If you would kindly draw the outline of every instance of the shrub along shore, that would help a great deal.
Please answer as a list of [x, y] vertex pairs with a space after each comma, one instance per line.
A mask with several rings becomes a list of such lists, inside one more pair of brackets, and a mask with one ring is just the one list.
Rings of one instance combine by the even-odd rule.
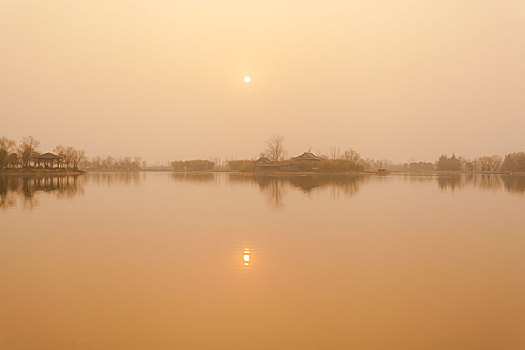
[[128, 172], [133, 171], [214, 172], [219, 171], [254, 173], [294, 174], [374, 173], [379, 170], [381, 172], [398, 172], [424, 174], [465, 173], [504, 174], [509, 173], [518, 174], [525, 173], [525, 152], [508, 153], [504, 157], [497, 155], [479, 157], [471, 160], [455, 155], [442, 155], [434, 162], [426, 162], [394, 163], [388, 160], [379, 160], [364, 158], [357, 152], [350, 148], [343, 151], [338, 147], [331, 147], [329, 154], [314, 153], [310, 150], [294, 157], [286, 157], [288, 153], [284, 147], [285, 139], [282, 135], [274, 135], [267, 141], [266, 146], [257, 159], [233, 160], [222, 161], [217, 158], [213, 160], [201, 160], [172, 161], [169, 166], [149, 166], [140, 157], [86, 157], [84, 151], [72, 147], [56, 146], [52, 152], [40, 153], [39, 148], [40, 143], [31, 136], [24, 138], [18, 142], [0, 136], [0, 174], [81, 174], [85, 172], [116, 171]]

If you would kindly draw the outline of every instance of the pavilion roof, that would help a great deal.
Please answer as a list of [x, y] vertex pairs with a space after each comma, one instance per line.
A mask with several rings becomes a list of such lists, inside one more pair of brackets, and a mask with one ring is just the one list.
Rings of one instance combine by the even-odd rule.
[[259, 159], [255, 161], [255, 164], [260, 164], [258, 165], [264, 164], [271, 165], [276, 164], [267, 158], [265, 157], [260, 157]]
[[292, 158], [292, 160], [304, 160], [315, 161], [319, 161], [322, 159], [310, 152], [304, 152], [304, 153], [298, 156]]
[[47, 152], [33, 157], [34, 159], [43, 160], [58, 160], [62, 159], [62, 157], [49, 152]]

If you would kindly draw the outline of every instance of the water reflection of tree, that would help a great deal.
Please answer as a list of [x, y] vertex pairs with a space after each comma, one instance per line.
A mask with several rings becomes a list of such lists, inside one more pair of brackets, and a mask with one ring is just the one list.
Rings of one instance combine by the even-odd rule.
[[[480, 174], [451, 174], [449, 175], [440, 175], [436, 176], [436, 180], [440, 189], [444, 191], [450, 190], [453, 191], [457, 189], [461, 189], [467, 186], [472, 186], [478, 189], [485, 190], [492, 190], [497, 191], [503, 188], [508, 192], [521, 193], [525, 192], [525, 176], [521, 175]], [[411, 181], [415, 181], [412, 178]]]
[[502, 180], [501, 176], [494, 175], [488, 174], [476, 175], [472, 174], [468, 174], [465, 178], [466, 178], [465, 183], [471, 183], [477, 188], [485, 190], [500, 190], [502, 187]]
[[215, 176], [215, 173], [177, 173], [175, 172], [171, 174], [171, 179], [177, 182], [184, 182], [203, 183], [207, 183], [214, 182], [214, 181], [219, 178]]
[[262, 192], [268, 195], [268, 202], [270, 206], [277, 209], [281, 209], [283, 206], [283, 198], [285, 194], [286, 190], [286, 185], [282, 178], [272, 177], [256, 177], [255, 179], [261, 191]]
[[517, 193], [521, 193], [521, 194], [525, 193], [525, 175], [503, 175], [502, 174], [501, 179], [505, 188], [508, 192]]
[[464, 183], [461, 178], [460, 174], [451, 174], [453, 175], [439, 176], [437, 178], [438, 185], [441, 190], [445, 191], [449, 190], [454, 191], [463, 187], [464, 187]]
[[355, 195], [358, 191], [361, 183], [370, 177], [363, 175], [281, 175], [277, 176], [272, 175], [260, 176], [262, 175], [250, 176], [246, 175], [230, 174], [228, 180], [234, 182], [252, 183], [258, 185], [261, 191], [268, 195], [270, 205], [275, 208], [282, 208], [283, 204], [283, 199], [287, 192], [287, 188], [294, 188], [298, 189], [304, 194], [309, 195], [315, 191], [326, 189], [331, 189], [333, 194], [343, 194], [349, 197]]
[[120, 184], [129, 185], [131, 184], [136, 185], [140, 185], [145, 176], [145, 173], [133, 172], [102, 172], [98, 173], [94, 172], [89, 174], [86, 178], [86, 183], [92, 183], [98, 185], [107, 185]]
[[7, 208], [16, 206], [18, 198], [22, 198], [24, 208], [33, 209], [38, 203], [36, 194], [41, 193], [55, 193], [57, 198], [71, 198], [84, 193], [83, 181], [81, 176], [77, 175], [52, 175], [50, 176], [0, 176], [0, 208]]
[[358, 192], [360, 185], [365, 179], [369, 179], [369, 176], [359, 175], [312, 175], [308, 176], [299, 176], [291, 177], [289, 181], [291, 185], [301, 189], [304, 193], [310, 193], [316, 189], [329, 188], [339, 193], [342, 193], [349, 197], [354, 195]]

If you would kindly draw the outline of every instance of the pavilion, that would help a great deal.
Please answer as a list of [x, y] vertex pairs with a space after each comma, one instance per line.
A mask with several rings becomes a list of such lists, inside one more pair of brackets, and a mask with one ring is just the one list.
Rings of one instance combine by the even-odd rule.
[[321, 160], [321, 158], [317, 156], [310, 152], [304, 152], [304, 153], [298, 156], [291, 158], [292, 161], [303, 161], [320, 162]]
[[60, 167], [62, 163], [63, 157], [54, 154], [49, 152], [48, 152], [33, 157], [33, 161], [35, 165], [35, 166], [39, 167], [42, 166], [45, 168], [60, 168]]

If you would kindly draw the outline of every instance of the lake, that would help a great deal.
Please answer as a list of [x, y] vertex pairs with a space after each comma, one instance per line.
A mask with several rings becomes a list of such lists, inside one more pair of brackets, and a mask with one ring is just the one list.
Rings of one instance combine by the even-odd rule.
[[193, 175], [152, 173], [92, 173], [81, 176], [45, 177], [0, 177], [0, 348], [8, 350], [107, 349], [457, 349], [525, 349], [525, 176], [497, 175], [458, 175], [424, 176], [410, 175], [300, 176], [262, 177], [225, 173]]

